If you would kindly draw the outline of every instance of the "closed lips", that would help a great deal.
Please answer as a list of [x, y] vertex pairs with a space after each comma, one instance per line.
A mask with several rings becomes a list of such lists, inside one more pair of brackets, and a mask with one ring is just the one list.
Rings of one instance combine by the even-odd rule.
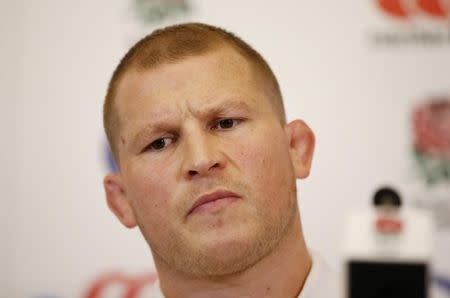
[[211, 193], [200, 196], [196, 201], [190, 210], [188, 214], [188, 215], [194, 212], [199, 207], [205, 204], [213, 202], [218, 200], [231, 198], [236, 199], [240, 198], [240, 196], [235, 193], [228, 191], [220, 190]]

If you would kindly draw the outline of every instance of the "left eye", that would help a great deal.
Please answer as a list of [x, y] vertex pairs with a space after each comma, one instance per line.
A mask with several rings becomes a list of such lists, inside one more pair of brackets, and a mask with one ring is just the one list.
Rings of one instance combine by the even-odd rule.
[[174, 139], [170, 137], [163, 137], [165, 138], [160, 138], [154, 141], [148, 145], [146, 149], [148, 149], [152, 151], [160, 151], [164, 149], [170, 145], [174, 142]]
[[241, 121], [237, 119], [227, 118], [228, 119], [223, 119], [218, 121], [213, 127], [213, 129], [228, 129], [232, 128], [238, 124]]

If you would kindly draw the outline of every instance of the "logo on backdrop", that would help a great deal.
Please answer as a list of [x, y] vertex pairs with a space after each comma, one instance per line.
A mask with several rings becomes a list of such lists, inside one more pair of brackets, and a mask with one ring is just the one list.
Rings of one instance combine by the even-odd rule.
[[[412, 196], [413, 202], [417, 207], [429, 210], [433, 213], [438, 230], [444, 231], [450, 229], [450, 219], [448, 215], [450, 212], [450, 103], [450, 96], [441, 96], [437, 97], [433, 97], [418, 105], [413, 109], [411, 117], [412, 137], [412, 149], [417, 183], [419, 188], [415, 188]], [[438, 289], [446, 293], [450, 293], [450, 276], [438, 275], [433, 276], [434, 283]]]
[[110, 273], [107, 273], [94, 280], [89, 286], [83, 298], [119, 297], [129, 298], [148, 297], [143, 293], [157, 280], [157, 275], [153, 273], [144, 274], [135, 276], [126, 275], [120, 272], [114, 272]]
[[414, 163], [416, 168], [417, 178], [422, 185], [421, 190], [416, 193], [415, 203], [421, 207], [431, 210], [435, 215], [437, 223], [440, 228], [450, 228], [450, 219], [448, 215], [450, 212], [450, 108], [450, 97], [442, 96], [433, 98], [415, 107], [412, 114], [413, 148]]
[[162, 27], [169, 24], [178, 23], [185, 21], [186, 16], [190, 15], [193, 10], [189, 0], [129, 0], [126, 12], [127, 18], [131, 26], [126, 26], [129, 31], [126, 37], [125, 44], [128, 49], [133, 44], [134, 44], [152, 31], [157, 27]]
[[140, 21], [145, 24], [149, 24], [153, 23], [160, 22], [169, 17], [179, 14], [185, 14], [191, 9], [187, 1], [188, 0], [133, 0], [133, 6], [135, 14]]
[[385, 13], [396, 18], [405, 19], [416, 16], [420, 14], [430, 17], [438, 19], [445, 19], [449, 18], [450, 14], [450, 2], [442, 0], [414, 0], [410, 1], [398, 0], [377, 0], [377, 3], [380, 9]]
[[414, 150], [424, 178], [429, 185], [441, 182], [450, 182], [450, 98], [441, 97], [443, 98], [435, 98], [428, 102], [421, 105], [417, 106], [413, 113]]
[[450, 28], [449, 24], [450, 18], [450, 0], [372, 0], [372, 5], [375, 12], [382, 17], [377, 25], [377, 28], [369, 31], [369, 38], [372, 44], [379, 46], [450, 46]]

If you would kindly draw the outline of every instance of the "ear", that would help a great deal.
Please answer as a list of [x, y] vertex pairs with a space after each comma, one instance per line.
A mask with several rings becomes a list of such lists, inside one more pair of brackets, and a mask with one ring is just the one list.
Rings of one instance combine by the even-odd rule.
[[112, 211], [121, 222], [122, 224], [128, 228], [132, 228], [136, 226], [136, 219], [133, 210], [127, 197], [125, 189], [124, 190], [122, 179], [119, 173], [110, 174], [105, 177], [103, 182], [106, 195], [106, 198], [109, 209]]
[[291, 160], [293, 164], [296, 176], [296, 177], [301, 179], [308, 177], [310, 172], [314, 149], [315, 143], [315, 138], [314, 134], [310, 128], [303, 121], [299, 120], [295, 120], [285, 125], [285, 131], [288, 137]]

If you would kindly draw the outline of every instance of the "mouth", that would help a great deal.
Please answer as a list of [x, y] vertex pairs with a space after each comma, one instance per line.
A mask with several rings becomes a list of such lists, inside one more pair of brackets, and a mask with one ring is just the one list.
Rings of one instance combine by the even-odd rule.
[[208, 213], [212, 213], [216, 212], [232, 203], [241, 198], [238, 194], [228, 191], [223, 190], [219, 190], [211, 193], [200, 196], [195, 202], [189, 211], [188, 216], [193, 214]]

